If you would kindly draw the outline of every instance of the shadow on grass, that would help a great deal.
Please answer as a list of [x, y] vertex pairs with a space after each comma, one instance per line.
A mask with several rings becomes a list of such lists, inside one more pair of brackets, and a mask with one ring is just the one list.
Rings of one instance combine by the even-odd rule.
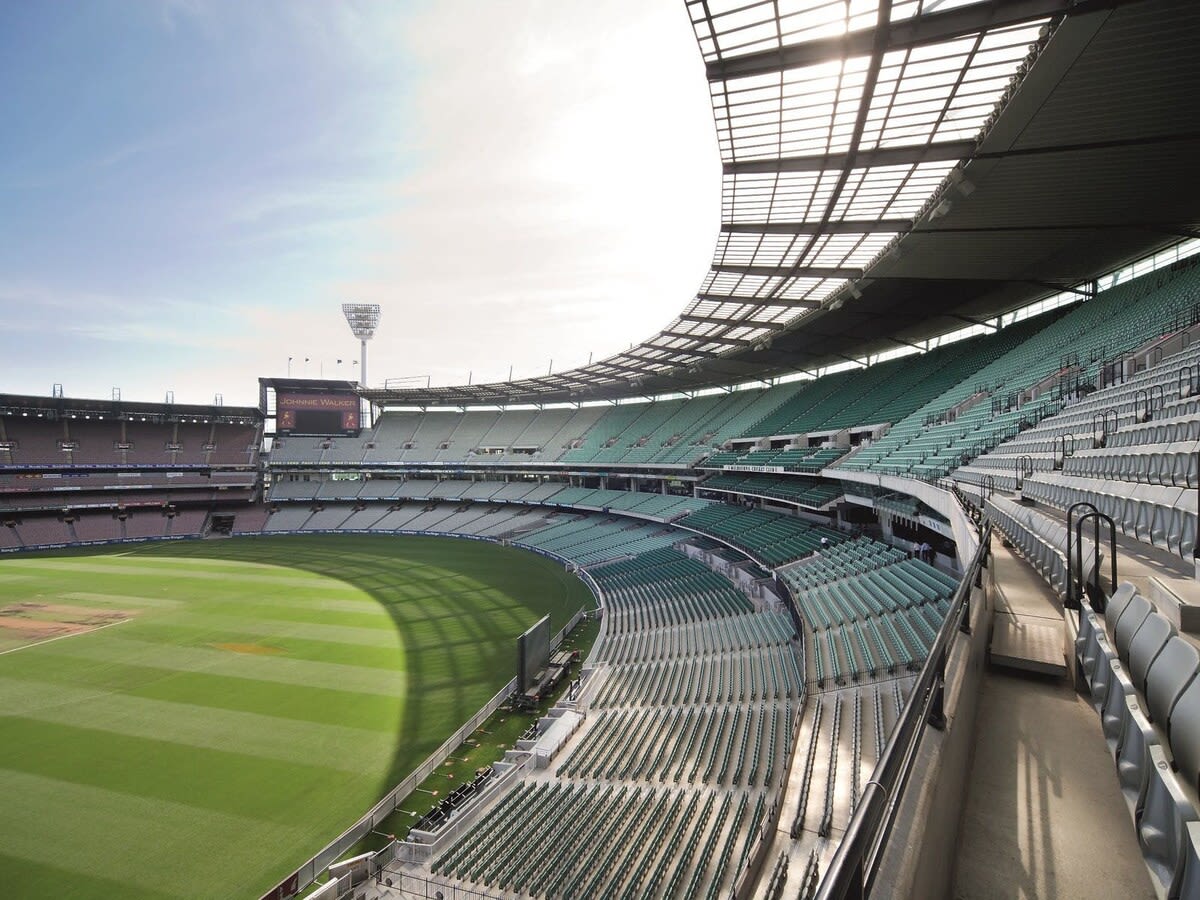
[[516, 674], [516, 637], [546, 613], [555, 632], [581, 607], [594, 605], [586, 585], [554, 562], [529, 551], [482, 542], [421, 536], [280, 535], [241, 539], [146, 544], [122, 551], [136, 556], [204, 558], [274, 565], [300, 569], [345, 582], [369, 594], [389, 613], [404, 646], [405, 703], [391, 765], [376, 796], [381, 796], [406, 776]]

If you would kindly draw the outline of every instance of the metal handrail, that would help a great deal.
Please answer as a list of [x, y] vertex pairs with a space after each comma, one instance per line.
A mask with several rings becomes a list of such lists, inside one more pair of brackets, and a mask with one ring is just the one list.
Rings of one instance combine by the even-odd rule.
[[1072, 530], [1075, 523], [1075, 510], [1080, 509], [1086, 509], [1093, 513], [1099, 513], [1098, 508], [1092, 503], [1088, 501], [1078, 501], [1068, 508], [1066, 516], [1066, 588], [1065, 607], [1069, 609], [1080, 609], [1079, 600], [1082, 591], [1075, 591], [1074, 571], [1072, 567], [1072, 549], [1073, 545]]
[[[1085, 522], [1090, 519], [1094, 522], [1094, 558], [1091, 602], [1094, 609], [1101, 614], [1105, 612], [1107, 599], [1100, 586], [1100, 522], [1107, 522], [1109, 533], [1109, 544], [1111, 589], [1115, 590], [1117, 585], [1117, 575], [1115, 525], [1112, 518], [1098, 511], [1093, 511], [1081, 516], [1076, 523], [1076, 573], [1081, 591], [1083, 587], [1083, 562], [1082, 529]], [[1068, 557], [1068, 569], [1072, 562]]]
[[889, 837], [927, 725], [940, 730], [945, 725], [944, 700], [946, 664], [958, 634], [969, 631], [970, 599], [972, 587], [982, 586], [982, 573], [990, 552], [991, 524], [989, 520], [984, 526], [979, 546], [953, 597], [949, 611], [930, 650], [929, 655], [882, 755], [879, 760], [816, 894], [817, 900], [856, 900], [870, 895], [882, 853]]
[[[1134, 395], [1134, 413], [1136, 421], [1143, 422], [1152, 420], [1154, 411], [1154, 399], [1158, 398], [1158, 408], [1160, 412], [1165, 406], [1165, 392], [1161, 384], [1153, 384], [1145, 388], [1138, 389]], [[1140, 418], [1138, 414], [1139, 401], [1142, 397], [1145, 401], [1145, 419]]]
[[[1112, 431], [1116, 431], [1119, 424], [1119, 418], [1115, 408], [1110, 408], [1094, 413], [1092, 417], [1092, 433], [1094, 446], [1104, 448], [1109, 431], [1108, 427], [1111, 415]], [[1096, 428], [1098, 419], [1101, 427], [1098, 433]]]
[[1151, 401], [1153, 407], [1153, 401], [1157, 396], [1157, 411], [1161, 414], [1166, 405], [1165, 394], [1165, 390], [1162, 384], [1153, 384], [1149, 386], [1148, 391]]
[[[1181, 399], [1191, 395], [1196, 389], [1196, 374], [1194, 365], [1185, 365], [1180, 367], [1178, 372], [1177, 395]], [[1185, 395], [1184, 389], [1185, 383], [1187, 387], [1187, 391]]]
[[1034, 472], [1033, 458], [1029, 455], [1022, 455], [1017, 458], [1015, 465], [1017, 472], [1015, 479], [1016, 491], [1022, 490], [1023, 484], [1026, 477], [1031, 476]]
[[1070, 456], [1074, 456], [1074, 443], [1075, 439], [1073, 433], [1067, 432], [1057, 436], [1055, 439], [1055, 445], [1056, 467], [1065, 469], [1065, 460]]

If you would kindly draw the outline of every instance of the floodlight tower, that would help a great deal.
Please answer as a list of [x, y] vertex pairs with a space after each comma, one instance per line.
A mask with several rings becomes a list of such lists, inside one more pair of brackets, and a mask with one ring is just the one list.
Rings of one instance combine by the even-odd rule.
[[361, 343], [360, 362], [360, 383], [364, 388], [367, 384], [367, 343], [373, 336], [380, 319], [380, 304], [356, 304], [346, 303], [342, 305], [342, 310], [354, 336], [359, 338]]

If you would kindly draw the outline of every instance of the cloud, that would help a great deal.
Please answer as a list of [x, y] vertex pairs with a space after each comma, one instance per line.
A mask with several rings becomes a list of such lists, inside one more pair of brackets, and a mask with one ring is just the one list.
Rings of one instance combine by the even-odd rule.
[[450, 2], [432, 5], [412, 30], [407, 47], [424, 75], [413, 102], [412, 142], [420, 162], [396, 187], [400, 207], [386, 222], [380, 250], [365, 275], [333, 286], [333, 293], [384, 305], [376, 375], [437, 371], [456, 381], [472, 368], [504, 377], [511, 362], [518, 371], [542, 368], [551, 355], [584, 363], [590, 351], [598, 358], [651, 335], [684, 306], [703, 277], [719, 222], [719, 167], [701, 64], [682, 9], [638, 3], [575, 4], [480, 5]]
[[[84, 199], [58, 198], [72, 229], [50, 219], [26, 259], [0, 257], [0, 311], [23, 310], [22, 382], [58, 380], [122, 384], [131, 398], [139, 383], [155, 398], [168, 380], [179, 396], [256, 399], [256, 376], [284, 373], [288, 356], [331, 360], [357, 356], [357, 345], [340, 315], [341, 302], [379, 302], [384, 316], [371, 350], [371, 378], [429, 373], [435, 383], [490, 380], [544, 373], [552, 357], [555, 371], [621, 350], [664, 326], [691, 298], [707, 268], [719, 221], [720, 169], [703, 67], [682, 4], [621, 0], [590, 3], [437, 1], [410, 7], [360, 3], [227, 6], [188, 0], [160, 5], [162, 25], [182, 47], [190, 33], [218, 48], [233, 40], [222, 84], [245, 85], [247, 97], [214, 93], [194, 115], [195, 131], [149, 125], [79, 149], [84, 160], [135, 175], [161, 161], [166, 168]], [[54, 350], [65, 332], [74, 351], [67, 359]]]

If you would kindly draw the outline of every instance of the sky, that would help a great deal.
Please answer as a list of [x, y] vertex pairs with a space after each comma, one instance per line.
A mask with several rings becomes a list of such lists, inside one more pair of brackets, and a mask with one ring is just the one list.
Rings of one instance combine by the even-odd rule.
[[368, 382], [427, 377], [436, 385], [543, 375], [616, 352], [662, 328], [692, 298], [707, 268], [720, 220], [720, 165], [703, 67], [682, 0], [343, 2], [304, 0], [93, 0], [87, 3], [0, 3], [0, 380], [0, 391], [46, 395], [59, 383], [67, 396], [157, 401], [171, 390], [177, 402], [256, 403], [258, 376], [295, 376], [357, 379], [358, 344], [341, 315], [342, 302], [380, 303], [383, 319], [368, 352]]

